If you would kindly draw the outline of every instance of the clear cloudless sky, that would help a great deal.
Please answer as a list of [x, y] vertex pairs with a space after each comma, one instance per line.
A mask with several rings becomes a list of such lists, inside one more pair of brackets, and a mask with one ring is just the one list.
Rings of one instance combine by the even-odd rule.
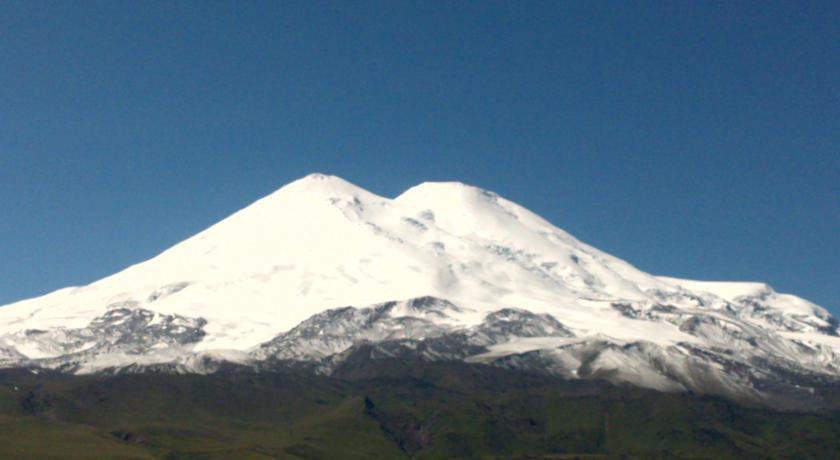
[[379, 194], [391, 197], [424, 180], [457, 180], [490, 189], [528, 208], [589, 243], [652, 273], [699, 279], [761, 280], [840, 312], [840, 3], [833, 1], [506, 2], [128, 1], [6, 1], [0, 7], [0, 304], [90, 282], [152, 256], [295, 179], [314, 171], [335, 174]]

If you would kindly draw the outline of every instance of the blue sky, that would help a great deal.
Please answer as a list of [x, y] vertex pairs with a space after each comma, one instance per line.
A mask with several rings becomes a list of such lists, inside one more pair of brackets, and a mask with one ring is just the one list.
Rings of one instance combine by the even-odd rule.
[[8, 1], [0, 11], [0, 304], [91, 281], [150, 257], [297, 177], [316, 171], [339, 175], [381, 195], [392, 196], [423, 180], [458, 180], [490, 189], [529, 208], [583, 240], [653, 273], [700, 279], [763, 280], [840, 312], [840, 6], [837, 2], [292, 2], [46, 2]]

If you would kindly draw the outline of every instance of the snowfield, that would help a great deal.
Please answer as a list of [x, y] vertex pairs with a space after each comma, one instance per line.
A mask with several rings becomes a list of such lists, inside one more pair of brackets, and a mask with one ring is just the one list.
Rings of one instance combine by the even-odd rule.
[[86, 286], [68, 288], [0, 308], [0, 362], [4, 366], [50, 367], [70, 372], [137, 370], [150, 365], [169, 365], [176, 372], [211, 372], [216, 362], [229, 361], [256, 366], [294, 362], [312, 363], [317, 372], [328, 372], [359, 344], [375, 344], [377, 357], [413, 355], [428, 359], [461, 359], [554, 373], [574, 378], [602, 378], [671, 391], [693, 391], [759, 399], [798, 401], [812, 397], [809, 385], [834, 381], [838, 375], [840, 340], [835, 319], [823, 308], [796, 296], [777, 293], [764, 283], [691, 281], [650, 275], [577, 239], [524, 208], [493, 193], [459, 183], [423, 183], [392, 199], [378, 196], [334, 176], [313, 174], [290, 184], [151, 259]]

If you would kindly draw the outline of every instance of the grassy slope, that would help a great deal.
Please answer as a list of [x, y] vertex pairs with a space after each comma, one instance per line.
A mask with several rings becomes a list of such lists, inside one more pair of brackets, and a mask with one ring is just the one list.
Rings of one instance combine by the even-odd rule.
[[465, 457], [500, 458], [572, 458], [577, 455], [683, 458], [832, 458], [840, 448], [840, 417], [828, 414], [793, 414], [743, 407], [720, 399], [654, 392], [593, 382], [571, 382], [458, 363], [419, 364], [384, 361], [350, 366], [340, 371], [342, 380], [288, 373], [231, 373], [209, 376], [152, 374], [105, 377], [36, 376], [22, 372], [0, 373], [0, 458], [442, 458]]

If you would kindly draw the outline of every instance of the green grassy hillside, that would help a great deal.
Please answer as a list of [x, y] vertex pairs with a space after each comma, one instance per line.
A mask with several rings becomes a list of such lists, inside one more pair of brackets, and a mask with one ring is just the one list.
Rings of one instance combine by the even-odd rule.
[[339, 458], [604, 458], [835, 458], [840, 450], [840, 416], [834, 413], [789, 413], [747, 407], [719, 399], [681, 394], [666, 394], [590, 381], [572, 382], [469, 364], [382, 361], [349, 364], [330, 378], [291, 372], [259, 373], [235, 370], [207, 376], [154, 374], [78, 377], [10, 370], [0, 374], [0, 458], [188, 458], [192, 459]]

